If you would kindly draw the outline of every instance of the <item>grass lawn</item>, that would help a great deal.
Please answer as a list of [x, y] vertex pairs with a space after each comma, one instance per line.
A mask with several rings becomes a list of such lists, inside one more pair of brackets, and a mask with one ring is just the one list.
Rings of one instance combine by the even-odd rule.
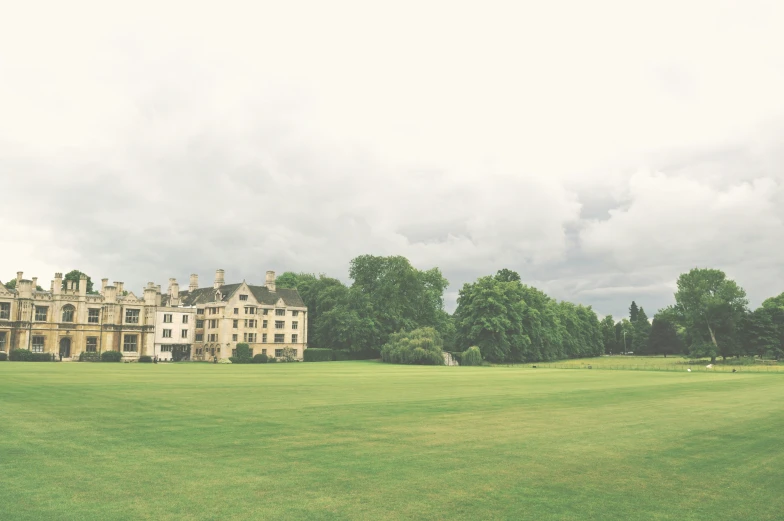
[[782, 519], [784, 508], [784, 374], [561, 370], [524, 367], [407, 367], [368, 362], [346, 362], [260, 365], [33, 363], [1, 362], [0, 367], [0, 520], [332, 519], [503, 519], [690, 520]]
[[593, 369], [650, 370], [677, 371], [686, 371], [689, 367], [692, 371], [711, 372], [754, 372], [771, 373], [780, 372], [784, 375], [784, 365], [771, 360], [759, 361], [752, 365], [731, 365], [737, 360], [727, 359], [726, 363], [719, 358], [718, 363], [709, 368], [710, 360], [706, 359], [695, 361], [679, 356], [637, 356], [615, 355], [590, 358], [528, 364], [528, 366], [536, 365], [540, 368], [581, 369], [591, 365]]

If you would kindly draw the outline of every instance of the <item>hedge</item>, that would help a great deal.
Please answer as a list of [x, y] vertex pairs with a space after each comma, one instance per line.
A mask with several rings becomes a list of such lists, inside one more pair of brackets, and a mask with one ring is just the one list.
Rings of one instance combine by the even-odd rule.
[[3, 352], [0, 352], [0, 361], [5, 361], [9, 358], [8, 357], [7, 353]]
[[317, 348], [309, 348], [304, 350], [304, 362], [316, 362], [333, 361], [333, 350], [329, 349]]
[[268, 357], [267, 355], [263, 353], [259, 353], [259, 354], [254, 355], [252, 359], [252, 363], [258, 364], [261, 363], [268, 363]]
[[143, 363], [152, 363], [153, 361], [152, 357], [148, 355], [143, 355], [139, 357], [138, 362]]
[[34, 353], [28, 350], [22, 349], [15, 349], [10, 351], [9, 360], [14, 361], [41, 362], [48, 362], [53, 361], [53, 355], [50, 353]]
[[82, 352], [79, 356], [79, 362], [101, 362], [101, 355], [96, 352]]
[[101, 354], [101, 361], [106, 362], [120, 362], [122, 359], [122, 353], [118, 351], [106, 351]]

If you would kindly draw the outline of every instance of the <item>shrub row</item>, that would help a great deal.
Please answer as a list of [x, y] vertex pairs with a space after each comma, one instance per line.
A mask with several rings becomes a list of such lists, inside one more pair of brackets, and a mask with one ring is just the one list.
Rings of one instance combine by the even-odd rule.
[[7, 353], [3, 352], [0, 352], [0, 361], [6, 361], [8, 357]]
[[122, 359], [122, 353], [118, 351], [106, 351], [101, 354], [101, 361], [106, 362], [120, 362]]
[[148, 355], [142, 355], [141, 357], [140, 355], [138, 362], [141, 363], [152, 363], [153, 361], [152, 357]]
[[341, 349], [309, 348], [304, 350], [304, 362], [311, 362], [338, 361], [358, 360], [375, 359], [379, 358], [379, 352], [375, 350], [352, 351]]
[[9, 360], [14, 361], [39, 362], [49, 362], [54, 360], [52, 353], [34, 353], [28, 350], [22, 349], [15, 349], [10, 351]]
[[79, 362], [101, 362], [101, 355], [96, 352], [82, 352], [79, 356]]

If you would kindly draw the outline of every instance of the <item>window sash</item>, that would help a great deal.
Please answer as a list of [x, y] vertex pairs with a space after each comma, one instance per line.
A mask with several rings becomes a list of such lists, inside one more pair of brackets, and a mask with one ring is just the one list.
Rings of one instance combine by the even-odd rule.
[[126, 335], [123, 340], [123, 352], [136, 352], [138, 347], [138, 339], [137, 335]]
[[88, 312], [88, 323], [99, 323], [100, 319], [100, 309], [89, 309]]

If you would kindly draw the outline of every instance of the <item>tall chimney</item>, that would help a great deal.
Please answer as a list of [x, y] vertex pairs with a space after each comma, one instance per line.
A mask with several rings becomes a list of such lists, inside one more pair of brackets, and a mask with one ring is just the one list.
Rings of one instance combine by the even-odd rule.
[[120, 298], [123, 294], [124, 288], [124, 283], [122, 282], [116, 281], [115, 280], [114, 285], [116, 288], [118, 298], [119, 296]]
[[83, 296], [86, 295], [87, 291], [87, 275], [83, 274], [81, 274], [78, 286], [79, 295]]
[[267, 271], [266, 274], [266, 280], [265, 284], [269, 291], [272, 292], [276, 292], [275, 276], [275, 272], [273, 271]]
[[17, 285], [23, 278], [23, 272], [18, 270], [16, 279]]
[[38, 279], [37, 277], [33, 277], [32, 280], [32, 291], [35, 292], [38, 285], [37, 283]]
[[108, 285], [108, 278], [105, 278], [101, 279], [101, 295], [104, 295], [105, 291], [105, 289]]
[[116, 286], [111, 285], [107, 285], [104, 289], [104, 301], [108, 303], [116, 303], [117, 299], [117, 290]]
[[194, 290], [198, 289], [198, 274], [190, 274], [189, 292], [193, 292]]
[[179, 297], [179, 284], [175, 281], [177, 280], [171, 279], [174, 281], [171, 283], [170, 296], [170, 300], [172, 304], [173, 305], [177, 305]]
[[217, 269], [216, 272], [214, 284], [214, 289], [218, 289], [224, 285], [224, 270], [222, 269]]
[[63, 279], [62, 273], [55, 273], [54, 280], [52, 286], [52, 290], [53, 294], [59, 294], [61, 293], [63, 289], [62, 284], [62, 277]]

